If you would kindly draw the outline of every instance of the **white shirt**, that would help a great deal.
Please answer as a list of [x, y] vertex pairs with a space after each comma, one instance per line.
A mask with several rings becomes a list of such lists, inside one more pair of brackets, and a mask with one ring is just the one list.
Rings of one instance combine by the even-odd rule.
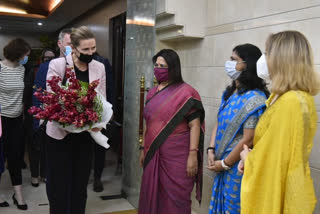
[[0, 62], [0, 99], [1, 111], [1, 115], [6, 117], [13, 118], [19, 117], [22, 113], [23, 109], [23, 102], [24, 82], [24, 78], [25, 68], [21, 65], [15, 68], [9, 67]]

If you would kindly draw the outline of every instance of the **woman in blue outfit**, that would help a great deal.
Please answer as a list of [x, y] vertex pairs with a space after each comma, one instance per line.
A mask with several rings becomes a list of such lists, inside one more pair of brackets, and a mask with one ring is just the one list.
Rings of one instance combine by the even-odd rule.
[[266, 99], [269, 95], [265, 82], [257, 76], [256, 69], [256, 63], [262, 54], [260, 50], [255, 46], [250, 44], [238, 45], [233, 49], [231, 59], [225, 63], [225, 70], [227, 74], [232, 80], [232, 84], [228, 86], [223, 94], [221, 103], [217, 117], [217, 121], [213, 130], [209, 147], [207, 148], [208, 156], [208, 169], [217, 172], [213, 183], [212, 194], [209, 210], [209, 214], [236, 214], [240, 213], [240, 191], [242, 174], [238, 172], [237, 168], [244, 143], [251, 147], [254, 134], [254, 130], [259, 118], [263, 113], [265, 109], [265, 103]]

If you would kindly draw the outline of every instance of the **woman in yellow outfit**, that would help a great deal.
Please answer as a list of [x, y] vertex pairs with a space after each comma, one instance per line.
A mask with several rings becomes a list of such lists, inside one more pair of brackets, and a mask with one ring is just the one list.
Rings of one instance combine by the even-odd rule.
[[304, 35], [295, 31], [286, 31], [270, 35], [266, 43], [266, 53], [257, 61], [257, 72], [259, 77], [265, 79], [270, 78], [272, 95], [267, 101], [267, 109], [260, 119], [255, 130], [254, 145], [251, 153], [245, 145], [241, 155], [241, 161], [238, 167], [239, 171], [244, 172], [241, 189], [241, 214], [312, 214], [315, 207], [316, 201], [312, 179], [310, 175], [309, 158], [317, 125], [317, 115], [313, 95], [318, 94], [319, 81], [314, 69], [313, 56], [310, 45]]

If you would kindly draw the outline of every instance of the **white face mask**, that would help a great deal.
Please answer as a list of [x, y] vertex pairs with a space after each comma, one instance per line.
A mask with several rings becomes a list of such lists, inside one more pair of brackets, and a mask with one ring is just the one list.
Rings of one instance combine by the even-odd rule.
[[238, 62], [236, 61], [226, 61], [225, 66], [225, 71], [229, 77], [233, 80], [239, 79], [237, 78], [240, 76], [241, 72], [236, 70], [236, 66]]
[[265, 54], [263, 54], [259, 59], [256, 64], [257, 68], [257, 76], [262, 79], [265, 80], [270, 80], [269, 72], [268, 70]]

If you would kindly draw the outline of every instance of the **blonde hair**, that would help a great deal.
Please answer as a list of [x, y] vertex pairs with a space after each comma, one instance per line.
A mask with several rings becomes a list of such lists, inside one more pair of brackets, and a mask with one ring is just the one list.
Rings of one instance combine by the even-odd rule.
[[75, 47], [78, 47], [80, 43], [81, 40], [94, 39], [95, 39], [95, 37], [91, 31], [86, 26], [82, 26], [77, 28], [72, 28], [72, 31], [70, 35], [71, 40], [71, 44]]
[[266, 55], [271, 81], [272, 79], [272, 85], [271, 92], [281, 95], [290, 90], [299, 90], [307, 92], [315, 96], [319, 90], [319, 78], [315, 71], [314, 66], [313, 55], [311, 47], [307, 39], [302, 33], [295, 31], [283, 31], [269, 36], [266, 43]]

